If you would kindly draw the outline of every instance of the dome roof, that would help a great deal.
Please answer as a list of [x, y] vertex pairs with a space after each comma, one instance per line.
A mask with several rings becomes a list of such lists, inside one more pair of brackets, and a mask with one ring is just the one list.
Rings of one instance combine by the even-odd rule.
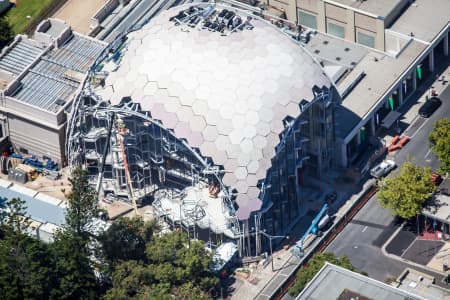
[[169, 19], [190, 5], [182, 5], [163, 12], [142, 29], [129, 35], [130, 40], [118, 70], [107, 77], [104, 89], [98, 92], [104, 99], [116, 104], [125, 96], [131, 96], [134, 102], [140, 103], [143, 110], [150, 111], [153, 118], [160, 120], [165, 127], [173, 130], [176, 136], [184, 139], [193, 147], [198, 148], [203, 156], [212, 157], [214, 164], [224, 165], [225, 173], [223, 179], [224, 184], [237, 189], [238, 218], [247, 219], [251, 212], [260, 209], [262, 204], [258, 197], [257, 181], [265, 178], [275, 152], [276, 145], [280, 142], [279, 135], [284, 129], [282, 120], [288, 116], [296, 117], [300, 114], [299, 103], [302, 99], [313, 100], [312, 86], [317, 85], [331, 87], [330, 82], [321, 68], [305, 50], [272, 25], [258, 19], [248, 21], [253, 26], [224, 35], [201, 28], [201, 23], [195, 28], [184, 25], [177, 26]]

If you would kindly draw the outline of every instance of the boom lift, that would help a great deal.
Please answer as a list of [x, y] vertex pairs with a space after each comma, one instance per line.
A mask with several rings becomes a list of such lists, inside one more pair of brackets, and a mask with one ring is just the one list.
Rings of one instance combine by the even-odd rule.
[[129, 195], [131, 196], [132, 205], [136, 216], [138, 216], [138, 212], [137, 207], [136, 198], [132, 184], [132, 182], [127, 161], [124, 144], [123, 143], [123, 134], [126, 134], [126, 128], [122, 127], [121, 129], [121, 122], [117, 122], [118, 132], [117, 136], [120, 146], [123, 161], [125, 173], [129, 191]]
[[303, 250], [304, 243], [307, 237], [311, 234], [318, 235], [319, 231], [319, 230], [327, 224], [329, 220], [329, 216], [327, 214], [328, 209], [328, 205], [326, 202], [316, 216], [312, 221], [311, 224], [305, 233], [300, 240], [291, 251], [293, 255], [300, 256], [298, 257], [303, 257], [304, 253], [304, 248]]

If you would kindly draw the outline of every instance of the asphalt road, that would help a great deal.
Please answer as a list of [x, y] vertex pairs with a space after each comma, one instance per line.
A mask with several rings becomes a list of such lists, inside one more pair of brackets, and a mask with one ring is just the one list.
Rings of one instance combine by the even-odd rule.
[[375, 195], [368, 202], [356, 215], [354, 218], [344, 229], [329, 246], [326, 251], [332, 252], [339, 257], [345, 255], [349, 257], [351, 262], [358, 270], [367, 272], [369, 276], [378, 280], [383, 281], [389, 277], [397, 277], [406, 267], [404, 263], [385, 257], [381, 251], [381, 247], [384, 243], [399, 225], [390, 214], [388, 210], [382, 209], [379, 205]]
[[[380, 207], [375, 195], [368, 202], [356, 215], [351, 223], [349, 223], [330, 245], [326, 250], [334, 253], [338, 256], [347, 255], [352, 263], [357, 269], [367, 272], [369, 276], [378, 280], [383, 281], [389, 277], [397, 277], [405, 268], [410, 266], [400, 261], [389, 258], [383, 255], [381, 251], [381, 247], [392, 234], [399, 225], [389, 211]], [[429, 148], [428, 136], [432, 129], [436, 120], [450, 116], [450, 87], [447, 87], [440, 95], [443, 105], [428, 119], [424, 119], [418, 116], [404, 133], [412, 137], [411, 141], [400, 151], [395, 156], [395, 160], [399, 166], [409, 157], [414, 158], [414, 163], [424, 166], [429, 166], [436, 170], [439, 164]]]

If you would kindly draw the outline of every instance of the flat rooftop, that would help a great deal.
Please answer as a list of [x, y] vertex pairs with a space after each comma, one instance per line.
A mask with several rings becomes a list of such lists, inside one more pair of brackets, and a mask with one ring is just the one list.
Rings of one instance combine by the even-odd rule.
[[5, 47], [0, 56], [0, 70], [13, 74], [15, 77], [21, 73], [43, 52], [44, 48], [37, 45], [34, 41], [27, 38], [23, 36], [19, 36], [9, 47]]
[[339, 137], [345, 138], [350, 131], [357, 125], [360, 120], [364, 118], [383, 96], [414, 61], [426, 48], [425, 44], [415, 41], [411, 41], [397, 58], [392, 57], [382, 53], [371, 51], [358, 63], [350, 73], [337, 84], [337, 88], [341, 92], [354, 83], [362, 73], [364, 76], [353, 88], [344, 99], [342, 103], [343, 107], [354, 114], [358, 118], [353, 118], [354, 124], [346, 124], [348, 131], [341, 131]]
[[403, 0], [367, 0], [363, 1], [349, 0], [333, 0], [332, 2], [347, 6], [352, 8], [358, 10], [378, 16], [383, 17], [388, 16], [395, 7], [405, 1]]
[[105, 0], [68, 0], [52, 17], [58, 18], [64, 20], [77, 32], [84, 34], [89, 34], [91, 30], [90, 27], [91, 19], [95, 14], [107, 1]]
[[[53, 48], [44, 55], [42, 55], [37, 63], [26, 71], [25, 75], [21, 78], [19, 87], [13, 91], [9, 96], [13, 97], [18, 100], [47, 111], [55, 113], [59, 111], [66, 103], [70, 102], [76, 90], [83, 80], [86, 73], [95, 60], [101, 53], [107, 44], [73, 32], [66, 42], [58, 48]], [[23, 56], [32, 55], [37, 51], [32, 48], [26, 48], [21, 52]], [[52, 26], [48, 28], [51, 30]]]
[[[376, 51], [370, 49], [366, 47], [325, 34], [317, 33], [311, 39], [304, 47], [323, 65], [324, 69], [328, 74], [336, 83], [336, 87], [341, 95], [346, 94], [342, 102], [342, 107], [337, 110], [336, 117], [336, 122], [343, 124], [336, 127], [338, 128], [336, 133], [338, 137], [345, 138], [348, 134], [366, 115], [380, 100], [380, 99], [391, 87], [398, 79], [398, 78], [426, 48], [427, 44], [412, 40], [406, 43], [400, 54], [396, 57]], [[340, 67], [344, 69], [340, 78], [338, 78], [340, 73], [332, 74], [326, 71], [331, 67]]]
[[318, 33], [304, 46], [316, 59], [321, 65], [326, 73], [334, 83], [335, 83], [358, 64], [360, 60], [366, 56], [369, 51], [366, 47], [340, 39], [321, 33]]
[[41, 194], [33, 190], [11, 183], [11, 182], [0, 179], [0, 193], [1, 197], [5, 197], [8, 199], [19, 198], [25, 201], [26, 210], [30, 218], [41, 223], [51, 223], [60, 226], [65, 223], [65, 210], [60, 200], [46, 195]]
[[403, 274], [398, 278], [397, 283], [398, 288], [409, 292], [414, 294], [419, 295], [425, 299], [432, 300], [450, 300], [450, 295], [449, 291], [442, 288], [434, 284], [434, 278], [426, 274], [413, 269], [407, 268]]
[[376, 300], [423, 300], [424, 298], [383, 283], [360, 274], [334, 265], [327, 262], [298, 296], [295, 300], [311, 300], [334, 299], [343, 300], [353, 298]]
[[[434, 195], [430, 202], [427, 206], [422, 209], [422, 214], [423, 214], [431, 218], [436, 219], [442, 222], [449, 224], [450, 222], [450, 195], [449, 191], [444, 192]], [[445, 180], [449, 182], [450, 180]]]
[[[415, 0], [399, 18], [395, 22], [390, 29], [397, 32], [407, 35], [413, 34], [414, 37], [426, 42], [431, 42], [443, 28], [447, 26], [450, 20], [450, 1], [446, 0]], [[386, 2], [384, 1], [374, 1], [377, 2]]]

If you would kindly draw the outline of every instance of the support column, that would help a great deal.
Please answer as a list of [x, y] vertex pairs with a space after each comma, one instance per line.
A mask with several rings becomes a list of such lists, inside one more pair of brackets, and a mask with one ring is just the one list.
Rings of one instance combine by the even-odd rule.
[[375, 114], [371, 117], [370, 122], [370, 128], [371, 136], [375, 136], [376, 129], [375, 122]]
[[360, 130], [358, 130], [357, 133], [354, 138], [356, 137], [356, 141], [358, 146], [362, 143], [361, 142]]
[[325, 3], [324, 1], [317, 1], [317, 30], [321, 32], [326, 32], [327, 30], [326, 22]]
[[449, 56], [449, 34], [447, 33], [444, 38], [443, 45], [443, 51], [445, 56]]
[[434, 49], [432, 49], [429, 54], [429, 67], [430, 73], [434, 72]]
[[348, 144], [342, 143], [340, 146], [341, 150], [340, 153], [341, 157], [340, 158], [341, 162], [340, 162], [342, 167], [347, 167], [348, 163], [347, 145]]
[[411, 93], [417, 90], [417, 74], [415, 68], [413, 72], [412, 81], [413, 91]]
[[403, 103], [403, 99], [404, 95], [403, 90], [403, 83], [404, 82], [400, 83], [398, 90], [398, 97], [399, 103], [399, 107], [401, 107]]

